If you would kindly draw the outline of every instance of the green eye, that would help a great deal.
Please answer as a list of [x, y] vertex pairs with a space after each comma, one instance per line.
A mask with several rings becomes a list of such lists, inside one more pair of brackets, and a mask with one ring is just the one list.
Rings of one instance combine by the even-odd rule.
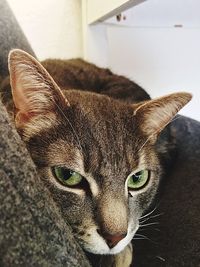
[[53, 167], [52, 170], [54, 175], [60, 183], [61, 183], [66, 186], [73, 187], [75, 187], [80, 184], [83, 179], [83, 177], [78, 173], [69, 169], [62, 167]]
[[128, 189], [133, 190], [135, 190], [140, 189], [146, 185], [149, 179], [149, 171], [147, 170], [144, 170], [140, 171], [136, 173], [129, 176], [127, 184], [128, 188]]

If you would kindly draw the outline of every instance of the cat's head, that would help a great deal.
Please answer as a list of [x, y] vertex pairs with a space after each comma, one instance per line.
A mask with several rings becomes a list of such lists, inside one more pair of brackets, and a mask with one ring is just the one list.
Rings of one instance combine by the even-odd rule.
[[139, 219], [150, 204], [156, 193], [161, 173], [161, 169], [154, 145], [158, 135], [184, 105], [191, 99], [191, 95], [187, 93], [178, 93], [134, 105], [123, 103], [102, 95], [74, 90], [61, 91], [57, 85], [39, 62], [25, 52], [18, 50], [14, 50], [10, 53], [9, 64], [12, 90], [15, 107], [15, 121], [17, 129], [26, 144], [37, 167], [41, 177], [52, 194], [52, 196], [60, 208], [64, 217], [70, 224], [76, 237], [85, 249], [93, 253], [102, 254], [112, 254], [120, 252], [132, 239], [139, 226]]

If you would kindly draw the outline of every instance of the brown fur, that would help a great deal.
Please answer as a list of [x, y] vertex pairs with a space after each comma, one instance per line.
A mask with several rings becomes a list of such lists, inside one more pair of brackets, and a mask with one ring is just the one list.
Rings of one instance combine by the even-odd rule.
[[[61, 89], [77, 89], [85, 91], [89, 91], [111, 96], [114, 98], [122, 100], [131, 103], [135, 103], [146, 100], [150, 99], [149, 95], [145, 92], [142, 88], [132, 81], [122, 76], [116, 75], [112, 73], [109, 69], [100, 68], [96, 66], [81, 59], [62, 60], [54, 59], [47, 59], [41, 63], [51, 75], [54, 79]], [[8, 110], [13, 111], [13, 105], [10, 86], [10, 77], [6, 77], [3, 81], [1, 81], [0, 91], [2, 102], [6, 105]]]
[[114, 74], [108, 69], [99, 68], [93, 64], [87, 62], [81, 59], [63, 60], [54, 60], [50, 59], [42, 62], [42, 64], [45, 68], [51, 75], [59, 86], [59, 87], [64, 89], [69, 88], [74, 89], [78, 89], [82, 91], [89, 91], [99, 93], [105, 95], [111, 96], [112, 98], [119, 99], [125, 101], [129, 103], [135, 103], [150, 99], [149, 95], [145, 92], [142, 88], [132, 81], [122, 76]]
[[[11, 53], [9, 62], [13, 95], [15, 106], [15, 120], [16, 126], [22, 138], [26, 143], [34, 161], [43, 180], [60, 208], [63, 215], [71, 225], [75, 235], [85, 249], [94, 253], [117, 253], [123, 248], [109, 250], [105, 242], [105, 235], [123, 235], [128, 231], [126, 245], [120, 245], [124, 248], [130, 241], [132, 236], [137, 229], [140, 217], [149, 206], [155, 196], [162, 173], [162, 169], [155, 144], [158, 135], [178, 111], [182, 107], [190, 100], [191, 96], [186, 93], [177, 93], [159, 99], [143, 102], [135, 105], [131, 104], [148, 97], [143, 90], [138, 88], [135, 84], [122, 77], [114, 75], [108, 70], [99, 68], [80, 60], [64, 62], [58, 61], [49, 61], [46, 67], [58, 83], [58, 86], [44, 68], [31, 56], [19, 50], [15, 50]], [[52, 175], [51, 168], [56, 165], [61, 165], [80, 173], [85, 179], [84, 187], [80, 189], [72, 189], [61, 186]], [[128, 191], [126, 184], [127, 178], [133, 171], [137, 171], [148, 169], [152, 173], [149, 182], [143, 189], [136, 191]]]

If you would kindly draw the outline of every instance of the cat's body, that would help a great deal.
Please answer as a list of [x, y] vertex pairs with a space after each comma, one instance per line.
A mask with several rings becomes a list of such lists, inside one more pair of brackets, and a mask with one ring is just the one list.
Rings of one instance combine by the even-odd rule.
[[125, 102], [130, 103], [135, 103], [150, 99], [149, 95], [139, 85], [128, 79], [123, 76], [120, 76], [113, 73], [108, 69], [100, 68], [93, 64], [87, 62], [81, 59], [63, 60], [55, 60], [49, 59], [42, 62], [42, 64], [48, 72], [49, 72], [61, 89], [77, 89], [83, 91], [89, 91], [109, 96], [115, 99], [119, 99]]
[[[120, 254], [111, 257], [116, 261], [114, 266], [126, 267], [130, 265], [132, 252], [130, 242], [139, 227], [140, 218], [150, 206], [156, 194], [165, 165], [169, 166], [168, 157], [174, 142], [169, 126], [158, 140], [158, 135], [179, 109], [189, 101], [191, 95], [184, 93], [170, 95], [160, 99], [133, 104], [150, 98], [141, 88], [123, 77], [115, 76], [108, 70], [100, 69], [81, 60], [76, 60], [67, 62], [57, 61], [50, 61], [42, 63], [60, 87], [61, 91], [46, 71], [33, 58], [21, 51], [17, 50], [11, 54], [10, 63], [11, 81], [15, 106], [15, 120], [16, 126], [27, 146], [42, 178], [62, 212], [67, 221], [71, 224], [73, 231], [83, 248], [93, 253], [102, 254]], [[69, 169], [72, 170], [73, 178], [70, 182], [79, 181], [74, 185], [64, 184], [60, 179], [60, 173]], [[143, 182], [142, 186], [137, 182]]]
[[[128, 103], [135, 103], [150, 99], [149, 95], [139, 86], [125, 77], [113, 74], [109, 69], [100, 68], [96, 66], [81, 59], [61, 60], [53, 59], [49, 59], [42, 62], [41, 63], [50, 74], [58, 85], [63, 91], [71, 89], [84, 91], [88, 91], [109, 96], [116, 99], [119, 99]], [[10, 87], [10, 78], [6, 77], [1, 83], [0, 94], [1, 92], [1, 98], [3, 102], [7, 107], [8, 111], [12, 111], [13, 102]]]

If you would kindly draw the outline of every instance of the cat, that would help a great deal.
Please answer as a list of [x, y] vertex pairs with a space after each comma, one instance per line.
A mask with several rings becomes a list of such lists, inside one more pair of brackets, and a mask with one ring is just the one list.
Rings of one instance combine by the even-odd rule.
[[[110, 256], [101, 262], [101, 266], [129, 267], [133, 256], [131, 241], [139, 227], [139, 221], [150, 206], [157, 193], [163, 171], [156, 144], [159, 135], [180, 109], [190, 101], [191, 94], [183, 92], [176, 93], [148, 101], [149, 97], [141, 88], [142, 97], [134, 97], [133, 84], [122, 77], [116, 76], [116, 82], [108, 77], [113, 75], [109, 70], [101, 69], [80, 60], [69, 61], [69, 67], [59, 69], [60, 61], [54, 60], [43, 62], [44, 67], [30, 55], [23, 51], [16, 49], [10, 52], [9, 61], [10, 80], [15, 112], [15, 125], [23, 141], [25, 142], [42, 180], [48, 188], [66, 220], [71, 226], [73, 232], [83, 249], [91, 253]], [[120, 89], [114, 90], [114, 86], [118, 86], [120, 82], [124, 85]], [[122, 92], [127, 83], [128, 91]], [[80, 71], [80, 65], [87, 71]], [[70, 73], [70, 68], [74, 68], [74, 71]], [[59, 73], [64, 69], [64, 75]]]

